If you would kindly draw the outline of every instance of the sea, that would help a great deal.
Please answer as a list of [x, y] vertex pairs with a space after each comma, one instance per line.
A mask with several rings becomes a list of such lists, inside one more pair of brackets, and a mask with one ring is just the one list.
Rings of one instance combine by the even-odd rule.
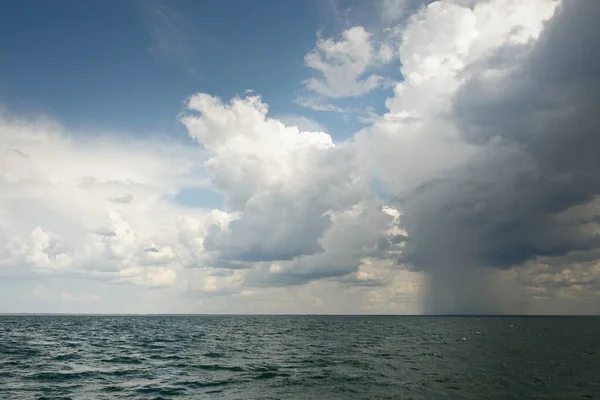
[[305, 316], [130, 316], [0, 315], [0, 399], [401, 399], [600, 399], [600, 318], [592, 317]]

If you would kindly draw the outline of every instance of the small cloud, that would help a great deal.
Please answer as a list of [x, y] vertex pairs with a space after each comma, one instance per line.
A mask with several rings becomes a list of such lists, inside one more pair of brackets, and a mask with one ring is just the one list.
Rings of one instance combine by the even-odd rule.
[[162, 1], [156, 0], [138, 2], [143, 12], [146, 21], [150, 29], [150, 32], [155, 42], [150, 50], [155, 56], [171, 60], [175, 59], [180, 61], [189, 59], [194, 50], [190, 42], [188, 35], [189, 28], [182, 15], [176, 9]]
[[277, 117], [278, 119], [287, 126], [296, 126], [299, 130], [307, 132], [326, 132], [327, 130], [323, 125], [312, 119], [306, 117], [293, 114], [285, 114]]
[[348, 111], [344, 109], [329, 103], [324, 103], [320, 100], [313, 98], [298, 97], [295, 101], [295, 103], [303, 107], [311, 109], [315, 111], [334, 112], [341, 113], [345, 113]]
[[358, 121], [364, 124], [372, 124], [381, 118], [375, 111], [372, 107], [366, 107], [363, 114], [358, 116]]
[[133, 201], [134, 197], [131, 193], [125, 193], [123, 196], [114, 198], [110, 198], [109, 200], [113, 202], [127, 204], [131, 203]]
[[412, 0], [383, 0], [379, 3], [380, 7], [380, 13], [382, 20], [386, 23], [390, 23], [401, 20], [405, 18], [410, 14], [411, 8], [415, 8], [416, 1]]
[[346, 120], [350, 117], [355, 117], [360, 123], [367, 124], [371, 124], [382, 118], [380, 117], [372, 107], [368, 106], [364, 108], [356, 107], [350, 107], [342, 108], [329, 103], [324, 102], [317, 98], [298, 97], [293, 101], [297, 104], [303, 107], [311, 109], [315, 111], [328, 112], [333, 112], [341, 114], [343, 119]]
[[307, 89], [323, 96], [334, 98], [359, 97], [373, 90], [384, 86], [385, 79], [381, 76], [373, 74], [366, 76], [367, 72], [371, 69], [388, 63], [393, 59], [394, 53], [388, 45], [375, 42], [372, 38], [372, 34], [368, 32], [361, 26], [355, 26], [344, 31], [339, 39], [330, 38], [324, 39], [319, 35], [314, 49], [305, 56], [304, 61], [306, 66], [318, 72], [322, 77], [315, 77], [305, 80], [304, 84]]
[[193, 65], [197, 58], [200, 49], [203, 45], [217, 42], [216, 39], [198, 31], [195, 27], [188, 19], [185, 14], [180, 11], [173, 6], [174, 3], [161, 0], [139, 0], [138, 3], [142, 11], [144, 20], [155, 43], [148, 50], [156, 57], [185, 67], [189, 73], [193, 74], [197, 73], [196, 67]]

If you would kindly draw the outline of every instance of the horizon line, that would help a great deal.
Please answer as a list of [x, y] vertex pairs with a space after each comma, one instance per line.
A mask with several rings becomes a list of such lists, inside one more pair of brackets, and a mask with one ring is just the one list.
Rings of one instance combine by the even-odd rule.
[[484, 318], [491, 317], [499, 317], [503, 318], [510, 317], [517, 317], [521, 318], [526, 317], [600, 317], [600, 314], [470, 314], [466, 313], [428, 314], [337, 314], [293, 313], [72, 313], [50, 312], [0, 312], [0, 316], [205, 316], [267, 316], [300, 317], [321, 316], [328, 317], [471, 317], [480, 317]]

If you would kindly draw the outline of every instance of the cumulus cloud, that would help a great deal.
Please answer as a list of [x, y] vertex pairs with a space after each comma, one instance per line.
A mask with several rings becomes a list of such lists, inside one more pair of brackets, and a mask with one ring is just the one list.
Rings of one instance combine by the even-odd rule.
[[[456, 129], [458, 144], [472, 149], [472, 155], [419, 181], [414, 188], [398, 195], [403, 213], [403, 223], [410, 239], [400, 260], [432, 273], [429, 308], [435, 311], [502, 311], [504, 300], [487, 295], [497, 279], [493, 267], [509, 268], [540, 257], [561, 257], [576, 252], [593, 252], [600, 244], [599, 230], [591, 215], [581, 220], [558, 216], [593, 200], [598, 193], [597, 158], [590, 149], [597, 148], [597, 119], [598, 97], [597, 58], [592, 49], [599, 35], [590, 19], [600, 11], [595, 3], [565, 2], [551, 21], [557, 2], [547, 1], [520, 3], [490, 1], [477, 3], [472, 9], [452, 4], [433, 3], [414, 17], [406, 29], [400, 50], [401, 58], [406, 50], [414, 56], [402, 68], [407, 80], [396, 88], [396, 97], [387, 102], [391, 110], [400, 108], [405, 111], [421, 101], [418, 111], [426, 109], [428, 120], [434, 111], [441, 110], [447, 122], [446, 130]], [[436, 98], [426, 98], [431, 81], [435, 83]], [[418, 102], [411, 102], [411, 91], [419, 87]], [[445, 27], [446, 31], [438, 36], [435, 26]], [[418, 37], [429, 43], [420, 47]]]
[[204, 241], [205, 250], [218, 251], [222, 259], [252, 262], [263, 261], [290, 260], [298, 256], [315, 254], [323, 251], [319, 241], [332, 222], [329, 213], [348, 208], [359, 202], [368, 189], [367, 183], [360, 177], [352, 148], [345, 144], [335, 145], [329, 135], [323, 132], [306, 132], [267, 117], [268, 107], [256, 96], [234, 99], [228, 104], [204, 93], [192, 97], [187, 105], [192, 112], [182, 119], [190, 134], [213, 154], [204, 164], [211, 175], [213, 186], [225, 195], [228, 207], [237, 214], [228, 223], [225, 230], [212, 229]]
[[[170, 264], [176, 257], [168, 242], [177, 235], [176, 221], [182, 211], [165, 198], [201, 178], [202, 152], [160, 139], [144, 141], [130, 141], [108, 137], [89, 139], [74, 139], [68, 136], [63, 128], [47, 121], [23, 120], [3, 118], [0, 122], [0, 151], [7, 155], [0, 166], [0, 234], [4, 240], [0, 249], [4, 274], [20, 275], [35, 274], [52, 274], [78, 276], [111, 281], [136, 283], [149, 286], [173, 285], [175, 281], [175, 273]], [[143, 251], [149, 241], [158, 250], [150, 254]], [[29, 157], [24, 157], [16, 152], [6, 152], [7, 149], [16, 149]], [[136, 205], [130, 204], [135, 195]]]
[[375, 74], [365, 76], [366, 72], [371, 68], [391, 62], [394, 53], [391, 48], [385, 44], [374, 43], [370, 34], [361, 26], [355, 26], [343, 32], [339, 41], [332, 38], [324, 39], [319, 35], [315, 48], [305, 56], [305, 65], [319, 72], [324, 77], [320, 78], [311, 78], [305, 81], [306, 88], [323, 96], [334, 98], [357, 97], [376, 89], [384, 84], [384, 78]]
[[[344, 277], [357, 272], [364, 260], [370, 258], [383, 259], [395, 253], [403, 244], [391, 242], [398, 234], [398, 218], [396, 210], [382, 206], [379, 200], [371, 197], [346, 210], [331, 213], [331, 225], [319, 241], [323, 251], [317, 254], [305, 255], [286, 261], [280, 261], [249, 271], [248, 283], [257, 286], [270, 286], [302, 284], [316, 279], [337, 278]], [[356, 285], [361, 285], [362, 281], [355, 281]]]
[[[109, 137], [93, 138], [74, 138], [63, 128], [52, 123], [27, 120], [2, 120], [2, 150], [19, 149], [29, 157], [11, 151], [2, 166], [0, 232], [4, 239], [0, 250], [4, 276], [37, 277], [51, 275], [63, 278], [72, 277], [151, 288], [173, 287], [190, 296], [251, 296], [257, 291], [269, 291], [269, 287], [287, 287], [309, 284], [315, 280], [334, 279], [357, 272], [364, 258], [384, 256], [395, 234], [398, 217], [371, 193], [369, 182], [362, 178], [353, 143], [335, 144], [327, 133], [316, 131], [305, 131], [267, 116], [267, 106], [256, 96], [234, 99], [227, 103], [206, 94], [197, 94], [190, 99], [188, 112], [181, 120], [201, 146], [184, 146], [160, 139], [127, 141]], [[226, 199], [225, 209], [207, 211], [178, 205], [171, 200], [184, 188], [205, 182], [206, 178]], [[377, 289], [358, 279], [353, 283], [347, 279], [344, 287], [364, 287], [364, 293]]]

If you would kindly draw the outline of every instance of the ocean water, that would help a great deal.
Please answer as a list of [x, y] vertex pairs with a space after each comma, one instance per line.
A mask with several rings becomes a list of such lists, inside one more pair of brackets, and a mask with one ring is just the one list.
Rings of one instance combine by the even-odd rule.
[[588, 317], [408, 317], [379, 316], [0, 316], [0, 399], [164, 399], [177, 398], [210, 399], [559, 399], [600, 398], [600, 318]]

